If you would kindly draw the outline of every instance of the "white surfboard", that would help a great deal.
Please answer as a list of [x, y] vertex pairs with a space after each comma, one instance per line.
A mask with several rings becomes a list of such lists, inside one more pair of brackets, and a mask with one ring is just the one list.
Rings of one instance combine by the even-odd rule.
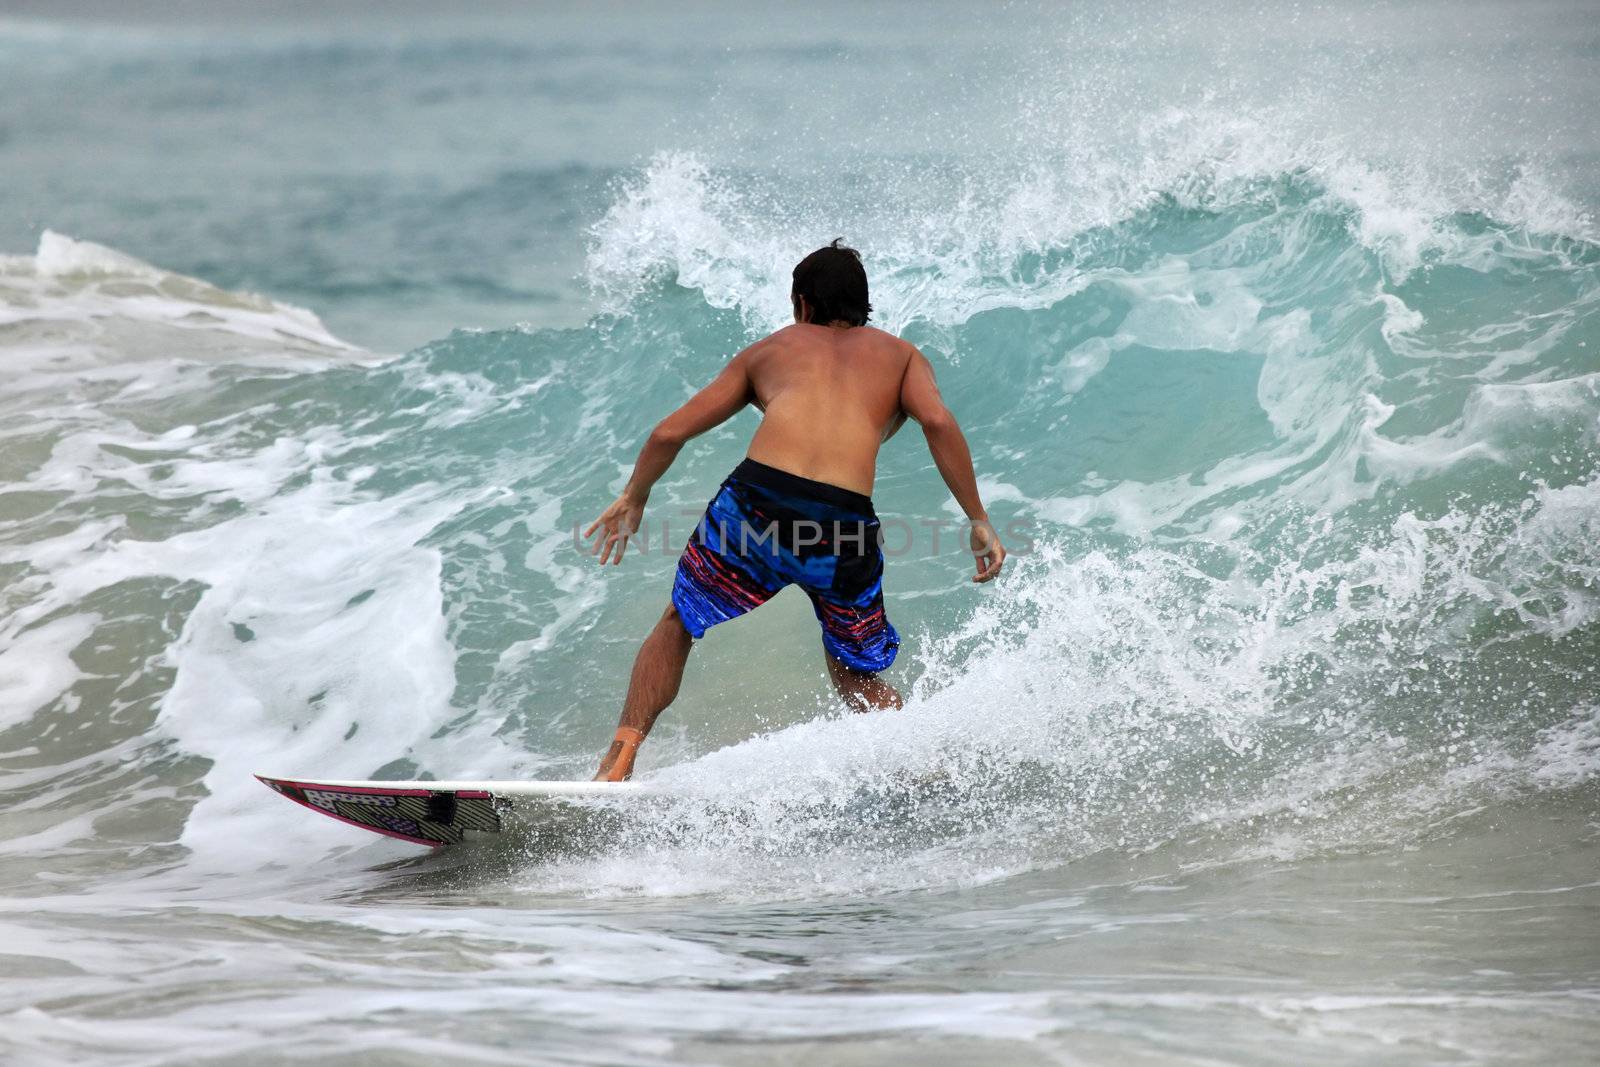
[[514, 810], [557, 804], [564, 800], [635, 795], [648, 792], [642, 784], [629, 782], [557, 781], [417, 781], [323, 780], [256, 775], [259, 781], [286, 798], [335, 819], [374, 832], [432, 848], [462, 842], [467, 831], [495, 833], [504, 829], [504, 817]]

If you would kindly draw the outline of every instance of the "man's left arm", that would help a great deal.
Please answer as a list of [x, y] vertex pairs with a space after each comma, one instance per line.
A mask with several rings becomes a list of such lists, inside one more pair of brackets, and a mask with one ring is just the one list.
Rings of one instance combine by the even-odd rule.
[[587, 539], [598, 532], [590, 553], [599, 556], [599, 563], [620, 563], [627, 541], [640, 525], [643, 511], [654, 484], [664, 475], [686, 442], [729, 419], [754, 398], [749, 371], [749, 358], [754, 346], [738, 353], [712, 382], [655, 426], [639, 452], [632, 475], [622, 493], [583, 534]]

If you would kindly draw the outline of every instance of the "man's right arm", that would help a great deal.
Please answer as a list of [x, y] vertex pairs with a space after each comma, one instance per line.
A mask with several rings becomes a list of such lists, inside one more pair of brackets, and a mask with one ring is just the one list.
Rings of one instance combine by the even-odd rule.
[[633, 472], [619, 497], [584, 531], [584, 538], [595, 537], [590, 554], [599, 556], [599, 562], [619, 564], [630, 537], [638, 529], [649, 494], [688, 440], [726, 421], [756, 397], [749, 373], [750, 356], [763, 342], [758, 342], [737, 354], [714, 380], [659, 423], [650, 433], [636, 459]]
[[1006, 554], [984, 508], [977, 485], [969, 447], [957, 421], [943, 401], [936, 384], [931, 363], [914, 347], [901, 384], [901, 409], [920, 424], [938, 471], [972, 525], [971, 547], [977, 560], [976, 582], [988, 581], [998, 574]]

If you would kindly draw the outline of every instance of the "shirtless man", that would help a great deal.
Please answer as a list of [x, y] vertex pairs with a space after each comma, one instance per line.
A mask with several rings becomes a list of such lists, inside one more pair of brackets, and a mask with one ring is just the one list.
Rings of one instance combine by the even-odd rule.
[[877, 675], [896, 657], [900, 639], [883, 611], [880, 530], [870, 499], [879, 447], [909, 418], [919, 422], [939, 472], [969, 520], [977, 583], [997, 576], [1007, 555], [982, 505], [965, 436], [938, 393], [930, 363], [913, 345], [866, 324], [870, 311], [867, 279], [858, 254], [836, 241], [804, 258], [794, 270], [791, 294], [795, 323], [740, 351], [711, 383], [653, 428], [623, 492], [585, 532], [600, 563], [619, 563], [630, 536], [638, 529], [650, 491], [688, 440], [713, 428], [753, 402], [764, 414], [743, 461], [723, 483], [680, 559], [669, 605], [638, 653], [615, 737], [594, 779], [620, 782], [631, 775], [638, 746], [677, 694], [692, 642], [714, 625], [746, 613], [790, 583], [805, 589], [818, 617], [831, 680], [847, 704], [858, 711], [900, 707], [900, 693]]

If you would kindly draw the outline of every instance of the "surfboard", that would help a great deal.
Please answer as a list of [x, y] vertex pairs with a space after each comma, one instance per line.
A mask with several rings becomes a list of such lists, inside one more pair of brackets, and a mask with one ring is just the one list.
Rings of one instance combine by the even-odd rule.
[[309, 809], [354, 826], [411, 843], [437, 848], [461, 842], [468, 832], [497, 833], [505, 829], [505, 819], [510, 814], [579, 799], [637, 795], [646, 791], [643, 785], [631, 782], [553, 781], [417, 781], [327, 780], [277, 777], [257, 773], [256, 778], [277, 793]]

